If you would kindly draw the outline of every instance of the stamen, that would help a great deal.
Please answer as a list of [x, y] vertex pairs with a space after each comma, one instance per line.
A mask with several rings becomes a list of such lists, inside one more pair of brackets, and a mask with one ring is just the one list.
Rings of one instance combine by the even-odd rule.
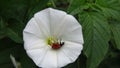
[[57, 38], [53, 37], [49, 37], [47, 40], [47, 44], [51, 46], [52, 49], [58, 49], [62, 47], [65, 43], [60, 41], [62, 40], [60, 39], [58, 40]]
[[47, 42], [48, 45], [50, 45], [55, 42], [55, 38], [53, 37], [49, 37], [46, 42]]

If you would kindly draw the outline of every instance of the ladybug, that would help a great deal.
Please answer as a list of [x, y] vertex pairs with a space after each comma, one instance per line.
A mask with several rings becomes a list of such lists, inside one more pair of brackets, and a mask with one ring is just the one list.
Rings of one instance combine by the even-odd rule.
[[57, 49], [61, 48], [64, 44], [64, 42], [59, 42], [61, 43], [55, 42], [57, 43], [54, 43], [51, 45], [53, 49]]

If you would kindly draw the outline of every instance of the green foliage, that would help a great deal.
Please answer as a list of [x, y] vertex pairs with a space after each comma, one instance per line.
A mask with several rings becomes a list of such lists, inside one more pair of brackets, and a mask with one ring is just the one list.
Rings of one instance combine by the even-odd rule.
[[85, 54], [88, 58], [88, 64], [87, 68], [95, 68], [103, 59], [108, 50], [108, 42], [110, 38], [110, 36], [109, 27], [107, 22], [104, 17], [104, 15], [103, 17], [100, 13], [94, 12], [87, 12], [80, 14], [80, 18], [82, 23], [84, 34], [84, 42], [85, 40], [84, 48], [84, 52]]
[[9, 0], [11, 1], [7, 0], [0, 0], [0, 10], [1, 8], [0, 12], [0, 16], [4, 17], [5, 19], [9, 19], [13, 18], [18, 20], [22, 20], [24, 19], [23, 15], [24, 16], [26, 11], [27, 5], [24, 5], [28, 3], [27, 2], [26, 0]]
[[103, 14], [107, 17], [109, 18], [110, 17], [114, 18], [118, 20], [119, 20], [120, 16], [120, 4], [119, 0], [109, 0], [111, 1], [105, 0], [96, 0], [96, 5], [101, 9]]
[[[11, 64], [10, 54], [13, 54], [11, 53], [15, 51], [16, 53], [17, 51], [17, 49], [15, 50], [16, 46], [15, 45], [11, 40], [4, 38], [5, 39], [1, 39], [0, 42], [0, 67], [3, 68], [12, 68], [13, 66], [12, 62]], [[7, 40], [7, 44], [6, 42]]]
[[[110, 1], [106, 0], [72, 0], [73, 2], [72, 1], [68, 9], [68, 13], [70, 10], [70, 13], [74, 15], [78, 15], [81, 25], [82, 23], [83, 29], [84, 39], [85, 43], [84, 44], [84, 48], [83, 53], [86, 55], [87, 59], [87, 64], [86, 62], [87, 66], [85, 67], [90, 68], [94, 68], [98, 67], [102, 60], [106, 58], [105, 57], [109, 55], [108, 47], [113, 46], [119, 49], [120, 43], [119, 44], [120, 38], [119, 34], [120, 35], [119, 31], [120, 32], [119, 28], [120, 14], [120, 1], [118, 0], [108, 0]], [[115, 20], [113, 19], [117, 20], [117, 23], [116, 23], [113, 21], [112, 20]], [[111, 24], [111, 21], [113, 22]], [[110, 33], [111, 32], [113, 33]]]
[[46, 3], [50, 0], [30, 0], [29, 8], [27, 14], [29, 20], [34, 14], [35, 13], [41, 10], [42, 10], [42, 8], [46, 6]]
[[70, 3], [70, 7], [69, 5], [68, 12], [73, 15], [74, 15], [78, 13], [84, 9], [84, 8], [88, 8], [88, 5], [86, 4], [86, 0], [71, 0]]
[[20, 58], [19, 56], [20, 60], [20, 61], [22, 68], [37, 68], [37, 67], [34, 63], [27, 55], [24, 49], [22, 47], [20, 50], [20, 56], [19, 54]]
[[23, 44], [22, 34], [23, 30], [26, 25], [26, 24], [31, 17], [33, 17], [34, 13], [35, 13], [45, 8], [50, 7], [63, 10], [68, 12], [68, 13], [73, 15], [79, 20], [81, 25], [82, 25], [84, 38], [84, 48], [82, 53], [79, 57], [75, 62], [68, 65], [63, 68], [119, 68], [120, 66], [120, 58], [119, 60], [120, 52], [120, 0], [0, 0], [0, 68], [12, 68], [14, 67], [12, 61], [11, 63], [10, 55], [12, 55], [15, 57], [16, 61], [20, 63], [21, 68], [37, 68], [37, 67], [34, 63], [27, 55], [24, 49]]
[[114, 21], [110, 21], [112, 34], [113, 34], [113, 38], [116, 45], [113, 45], [117, 48], [120, 49], [120, 22], [116, 21], [112, 20]]
[[5, 37], [5, 33], [4, 29], [6, 26], [5, 22], [1, 19], [0, 20], [0, 39], [4, 38]]
[[35, 13], [46, 7], [46, 5], [48, 1], [49, 0], [0, 0], [0, 68], [14, 68], [13, 64], [10, 58], [10, 55], [13, 55], [15, 57], [16, 61], [20, 63], [21, 68], [37, 68], [37, 67], [33, 62], [27, 55], [25, 51], [23, 46], [22, 33], [25, 26], [28, 21], [33, 15]]
[[22, 41], [21, 37], [19, 37], [17, 33], [15, 33], [12, 29], [8, 28], [6, 30], [6, 35], [11, 39], [17, 43], [22, 43]]

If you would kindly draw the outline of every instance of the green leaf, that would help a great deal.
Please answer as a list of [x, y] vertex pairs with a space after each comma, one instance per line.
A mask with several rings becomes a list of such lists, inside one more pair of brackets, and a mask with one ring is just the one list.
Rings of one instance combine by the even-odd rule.
[[107, 21], [104, 16], [97, 12], [84, 12], [80, 14], [79, 17], [81, 21], [83, 27], [84, 39], [85, 43], [84, 44], [84, 50], [83, 48], [84, 53], [87, 57], [88, 58], [87, 61], [87, 68], [96, 68], [104, 58], [108, 50], [109, 44], [108, 46], [108, 42], [110, 38], [109, 33], [110, 33], [109, 30], [109, 23], [108, 25]]
[[7, 28], [6, 31], [6, 35], [11, 39], [17, 43], [22, 43], [23, 42], [21, 37], [15, 32], [11, 29], [9, 28]]
[[99, 8], [101, 8], [103, 13], [106, 17], [111, 18], [111, 17], [115, 19], [120, 20], [120, 4], [119, 0], [96, 0], [96, 6], [97, 4]]
[[[119, 58], [120, 51], [119, 50], [117, 51], [110, 50], [112, 51], [108, 54], [110, 55], [105, 58], [107, 59], [103, 59], [105, 60], [100, 64], [98, 68], [119, 68], [120, 66], [120, 56]], [[112, 47], [112, 49], [113, 49], [113, 48]]]
[[88, 8], [88, 5], [87, 5], [85, 0], [71, 0], [70, 5], [68, 8], [68, 13], [72, 14], [73, 15], [74, 15], [80, 12], [80, 10]]
[[116, 46], [119, 50], [120, 48], [120, 22], [116, 21], [112, 21], [110, 22], [111, 24], [111, 28], [114, 40], [116, 44]]

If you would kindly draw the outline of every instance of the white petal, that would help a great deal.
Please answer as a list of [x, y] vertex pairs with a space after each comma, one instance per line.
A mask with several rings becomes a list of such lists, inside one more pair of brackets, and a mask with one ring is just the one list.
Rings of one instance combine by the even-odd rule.
[[50, 28], [51, 34], [52, 36], [56, 36], [57, 38], [57, 33], [56, 35], [57, 30], [56, 30], [59, 26], [62, 21], [67, 14], [65, 12], [53, 9], [50, 8]]
[[30, 33], [26, 32], [25, 31], [23, 36], [25, 37], [23, 37], [24, 41], [24, 48], [27, 50], [38, 49], [49, 46], [46, 44], [44, 39], [40, 39], [40, 38]]
[[[41, 30], [42, 28], [46, 28], [48, 30], [48, 33], [50, 33], [52, 36], [55, 36], [56, 35], [56, 29], [62, 21], [66, 14], [65, 12], [62, 11], [59, 11], [59, 10], [55, 10], [56, 9], [48, 8], [48, 9], [43, 10], [35, 14], [34, 18], [35, 17], [36, 21], [38, 21], [38, 24], [40, 24]], [[40, 22], [40, 23], [39, 23]]]
[[59, 67], [62, 67], [70, 63], [73, 63], [78, 57], [81, 53], [82, 48], [83, 48], [81, 44], [73, 43], [74, 42], [65, 41], [65, 45], [63, 45], [63, 46], [58, 53], [58, 63]]
[[25, 28], [23, 32], [24, 35], [24, 32], [27, 32], [32, 34], [40, 38], [45, 38], [45, 36], [41, 31], [34, 18], [32, 18], [28, 23]]
[[58, 68], [57, 65], [57, 52], [55, 50], [49, 49], [46, 54], [44, 58], [43, 57], [43, 61], [38, 65], [44, 68]]
[[66, 15], [66, 18], [65, 16], [64, 20], [60, 25], [61, 28], [58, 28], [57, 32], [58, 31], [59, 31], [58, 34], [60, 37], [61, 39], [61, 36], [63, 40], [71, 41], [74, 42], [83, 44], [83, 37], [82, 32], [82, 28], [80, 24], [78, 22], [74, 17], [70, 15]]
[[40, 66], [40, 64], [43, 60], [48, 50], [47, 46], [46, 48], [37, 49], [33, 50], [27, 50], [27, 53], [30, 58], [34, 61], [36, 65], [40, 67], [39, 64]]
[[67, 56], [63, 53], [65, 52], [59, 51], [57, 55], [58, 57], [58, 67], [62, 67], [72, 62], [71, 61], [68, 57], [69, 56]]
[[44, 35], [48, 37], [49, 35], [50, 37], [50, 22], [49, 24], [50, 20], [49, 11], [50, 10], [47, 9], [43, 10], [39, 12], [37, 12], [34, 16], [34, 18], [40, 28], [40, 29], [43, 33]]

